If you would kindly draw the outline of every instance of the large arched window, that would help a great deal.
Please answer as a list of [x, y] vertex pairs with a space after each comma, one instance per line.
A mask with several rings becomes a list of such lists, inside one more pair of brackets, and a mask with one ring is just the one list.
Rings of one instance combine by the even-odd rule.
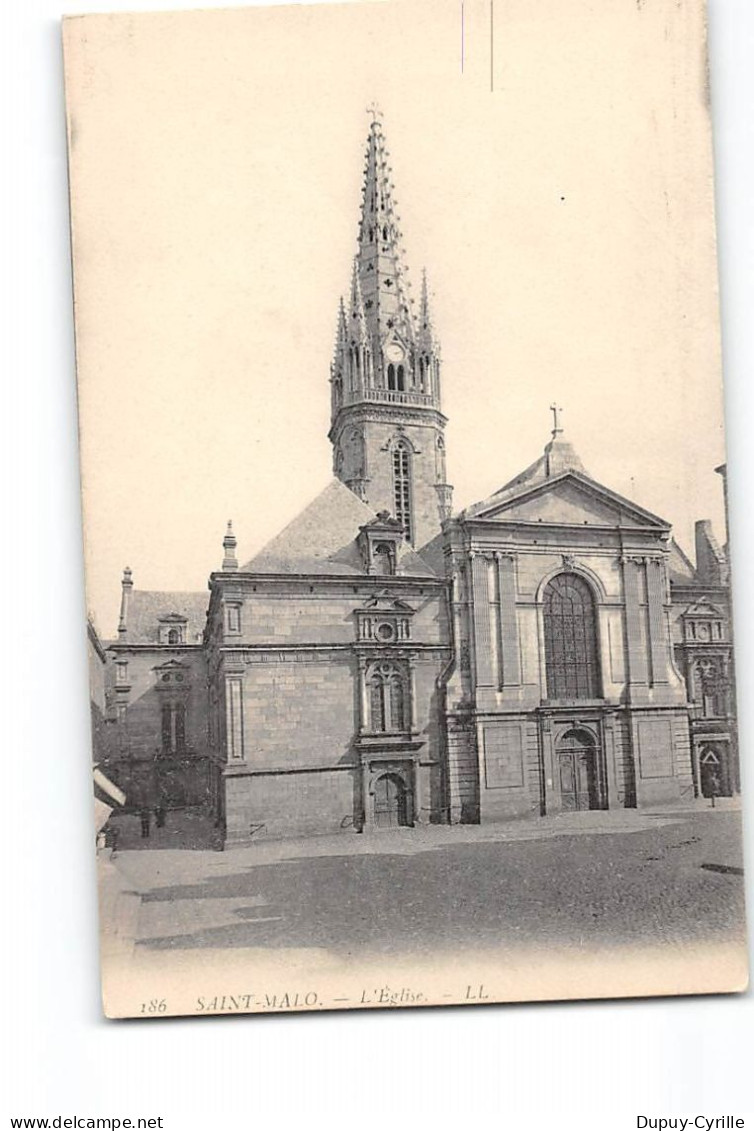
[[401, 522], [406, 540], [411, 541], [413, 536], [411, 506], [410, 457], [408, 446], [402, 441], [398, 441], [393, 451], [393, 468], [395, 517]]
[[600, 686], [595, 607], [590, 586], [575, 573], [560, 573], [549, 582], [544, 593], [544, 626], [547, 693], [549, 699], [592, 699], [600, 696]]
[[394, 733], [406, 730], [406, 692], [404, 675], [396, 665], [386, 662], [377, 664], [372, 668], [368, 678], [370, 717], [370, 730], [375, 733]]

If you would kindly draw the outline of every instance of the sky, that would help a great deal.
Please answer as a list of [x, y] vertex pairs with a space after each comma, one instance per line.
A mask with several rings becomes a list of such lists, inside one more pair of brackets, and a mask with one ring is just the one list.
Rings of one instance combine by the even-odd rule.
[[327, 484], [332, 471], [329, 441], [329, 378], [339, 297], [348, 287], [356, 241], [369, 103], [380, 104], [415, 299], [426, 266], [442, 353], [448, 465], [456, 509], [485, 497], [534, 460], [550, 437], [552, 401], [562, 404], [565, 432], [592, 477], [672, 522], [678, 542], [692, 555], [694, 519], [710, 517], [724, 538], [720, 465], [724, 452], [711, 155], [701, 3], [632, 0], [511, 0], [495, 5], [492, 29], [488, 0], [376, 3], [73, 18], [65, 28], [77, 357], [88, 605], [105, 637], [116, 629], [122, 568], [130, 565], [137, 588], [201, 590], [221, 561], [225, 522], [233, 518], [240, 561], [247, 560]]

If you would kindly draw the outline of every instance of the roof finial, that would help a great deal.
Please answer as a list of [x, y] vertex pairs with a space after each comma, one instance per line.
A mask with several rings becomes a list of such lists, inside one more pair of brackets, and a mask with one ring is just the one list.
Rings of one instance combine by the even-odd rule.
[[381, 110], [377, 101], [372, 101], [367, 107], [367, 113], [371, 116], [372, 122], [372, 126], [374, 127], [379, 125], [379, 120], [384, 116]]
[[553, 414], [553, 426], [552, 435], [553, 439], [563, 432], [563, 429], [560, 422], [560, 415], [563, 411], [562, 406], [560, 406], [554, 401], [549, 408]]
[[128, 630], [128, 617], [131, 595], [133, 587], [132, 572], [130, 567], [126, 566], [123, 572], [122, 583], [122, 591], [118, 630], [119, 637], [124, 637]]
[[238, 569], [238, 562], [236, 556], [236, 551], [237, 541], [232, 529], [232, 521], [228, 520], [227, 529], [223, 542], [224, 556], [222, 564], [222, 572], [234, 571]]

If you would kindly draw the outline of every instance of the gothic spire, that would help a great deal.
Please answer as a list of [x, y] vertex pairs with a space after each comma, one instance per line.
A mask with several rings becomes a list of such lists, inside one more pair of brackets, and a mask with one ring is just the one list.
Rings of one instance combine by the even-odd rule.
[[337, 367], [342, 360], [347, 351], [348, 341], [348, 327], [346, 314], [343, 297], [340, 296], [337, 320], [336, 337], [334, 351], [333, 366]]
[[422, 287], [417, 341], [420, 351], [430, 353], [437, 350], [437, 345], [431, 316], [426, 269], [422, 274]]
[[408, 293], [408, 285], [402, 256], [400, 222], [395, 199], [389, 151], [386, 146], [379, 117], [376, 112], [370, 128], [367, 146], [359, 236], [358, 271], [364, 305], [366, 321], [375, 356], [384, 343], [393, 336], [401, 339], [409, 346], [415, 337]]
[[351, 286], [350, 309], [350, 338], [355, 344], [366, 345], [368, 340], [367, 327], [364, 305], [359, 276], [359, 265], [358, 258], [354, 258]]

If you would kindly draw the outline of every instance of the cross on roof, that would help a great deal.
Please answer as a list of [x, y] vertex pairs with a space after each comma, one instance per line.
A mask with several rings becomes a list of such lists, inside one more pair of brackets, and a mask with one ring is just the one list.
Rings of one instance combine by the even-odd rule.
[[550, 407], [553, 414], [553, 429], [552, 433], [553, 437], [563, 432], [560, 422], [560, 415], [563, 411], [562, 407], [553, 402]]
[[377, 102], [374, 101], [367, 106], [367, 113], [371, 115], [373, 124], [383, 117], [383, 114]]

